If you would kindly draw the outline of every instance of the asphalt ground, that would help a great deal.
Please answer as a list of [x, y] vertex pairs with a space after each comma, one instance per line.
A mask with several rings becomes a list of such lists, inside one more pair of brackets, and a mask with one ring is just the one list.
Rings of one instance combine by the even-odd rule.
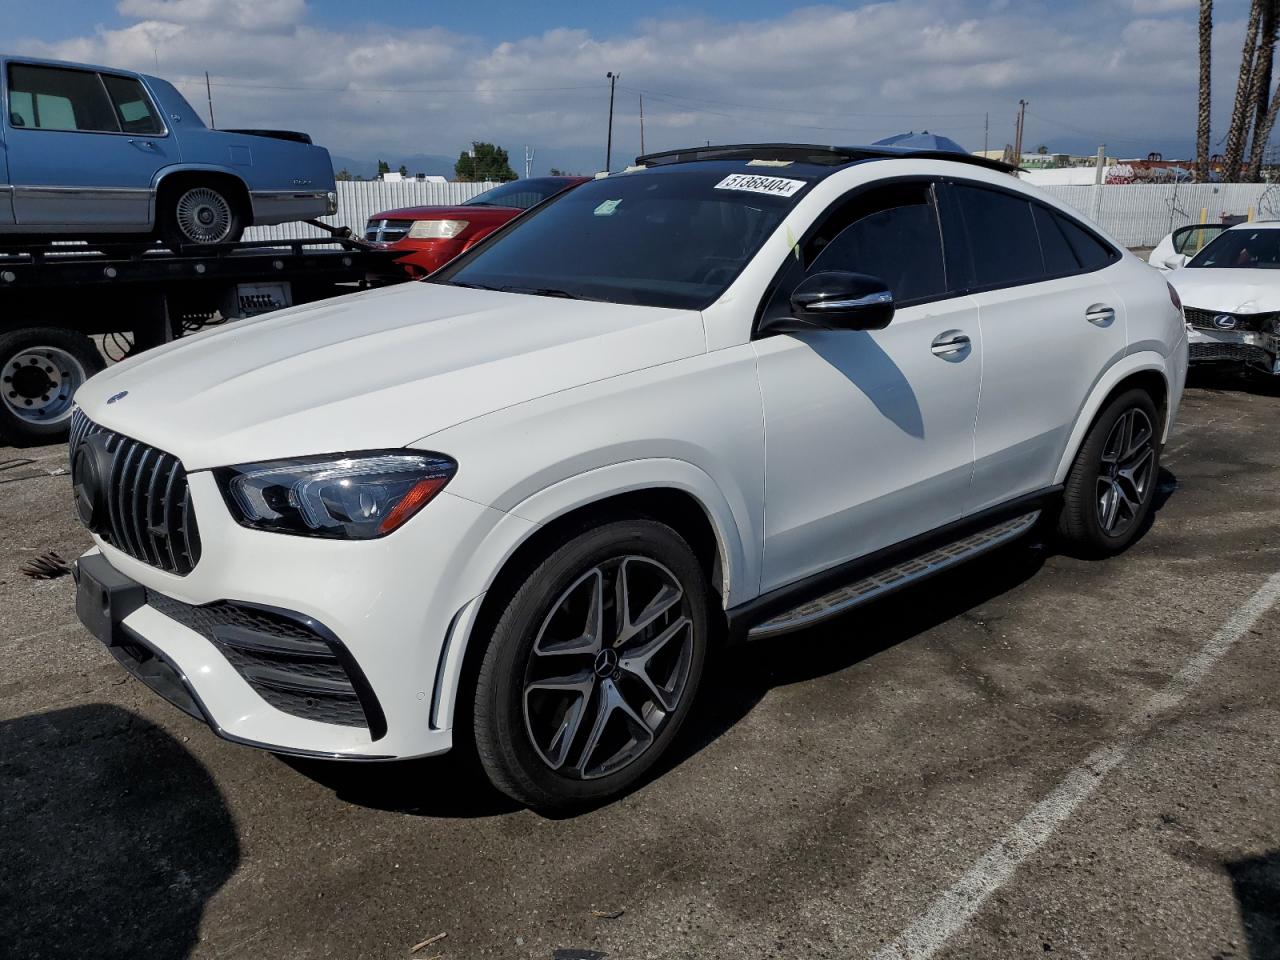
[[454, 758], [369, 767], [290, 761], [221, 741], [126, 675], [75, 620], [71, 579], [31, 580], [19, 566], [50, 548], [71, 559], [90, 542], [72, 518], [61, 448], [0, 449], [0, 956], [20, 958], [539, 958], [606, 955], [610, 958], [1127, 957], [1276, 960], [1280, 955], [1280, 612], [1272, 605], [1280, 591], [1280, 389], [1232, 377], [1196, 379], [1167, 450], [1154, 525], [1126, 556], [1098, 563], [1068, 559], [1034, 538], [818, 629], [730, 652], [715, 665], [673, 760], [636, 793], [596, 811], [554, 821], [510, 805]]

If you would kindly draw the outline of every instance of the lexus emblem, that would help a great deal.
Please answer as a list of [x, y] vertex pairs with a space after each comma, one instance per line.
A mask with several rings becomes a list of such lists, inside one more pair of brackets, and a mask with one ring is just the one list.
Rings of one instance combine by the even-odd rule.
[[106, 401], [108, 405], [112, 404], [124, 398], [128, 395], [129, 391], [125, 390], [117, 393], [109, 397]]
[[1213, 323], [1216, 328], [1223, 330], [1231, 330], [1235, 328], [1237, 324], [1237, 318], [1229, 314], [1218, 314], [1213, 317]]

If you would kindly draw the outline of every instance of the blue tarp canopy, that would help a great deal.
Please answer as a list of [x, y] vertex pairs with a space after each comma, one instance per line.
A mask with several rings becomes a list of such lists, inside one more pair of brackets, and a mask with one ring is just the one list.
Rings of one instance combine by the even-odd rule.
[[877, 141], [872, 145], [894, 146], [906, 148], [964, 153], [968, 152], [960, 144], [948, 137], [932, 134], [927, 131], [923, 131], [919, 133], [911, 132], [894, 135]]

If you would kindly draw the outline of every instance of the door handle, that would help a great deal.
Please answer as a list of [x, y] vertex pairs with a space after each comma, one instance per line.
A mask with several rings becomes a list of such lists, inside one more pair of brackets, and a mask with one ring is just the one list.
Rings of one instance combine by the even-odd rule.
[[947, 330], [934, 338], [931, 345], [931, 351], [934, 355], [947, 360], [960, 360], [967, 356], [971, 348], [971, 341], [968, 335], [958, 330]]
[[140, 140], [129, 138], [128, 143], [150, 150], [154, 150], [155, 146], [153, 142], [149, 140]]
[[1115, 310], [1106, 304], [1098, 303], [1088, 307], [1085, 314], [1085, 319], [1096, 326], [1103, 327], [1109, 326], [1115, 319]]

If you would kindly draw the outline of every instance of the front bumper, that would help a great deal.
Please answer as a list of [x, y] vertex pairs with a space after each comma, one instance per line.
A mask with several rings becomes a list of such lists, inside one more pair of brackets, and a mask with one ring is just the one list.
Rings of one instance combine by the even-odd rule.
[[1244, 364], [1267, 373], [1280, 375], [1280, 337], [1265, 332], [1209, 330], [1188, 326], [1189, 363], [1224, 362]]
[[[262, 532], [241, 527], [230, 517], [210, 471], [189, 474], [190, 490], [200, 525], [204, 553], [186, 577], [165, 572], [101, 541], [82, 558], [82, 569], [96, 569], [104, 580], [122, 583], [128, 599], [117, 610], [113, 597], [104, 627], [100, 604], [77, 604], [82, 618], [124, 667], [181, 708], [207, 722], [222, 737], [283, 753], [350, 759], [392, 759], [438, 754], [451, 748], [453, 696], [469, 623], [496, 558], [486, 556], [487, 538], [499, 526], [505, 536], [517, 536], [533, 524], [444, 492], [393, 536], [369, 541], [347, 542]], [[300, 715], [295, 705], [246, 680], [246, 663], [213, 634], [214, 627], [183, 612], [229, 605], [287, 611], [290, 617], [324, 627], [350, 657], [383, 715], [382, 723], [331, 722], [332, 714]]]

